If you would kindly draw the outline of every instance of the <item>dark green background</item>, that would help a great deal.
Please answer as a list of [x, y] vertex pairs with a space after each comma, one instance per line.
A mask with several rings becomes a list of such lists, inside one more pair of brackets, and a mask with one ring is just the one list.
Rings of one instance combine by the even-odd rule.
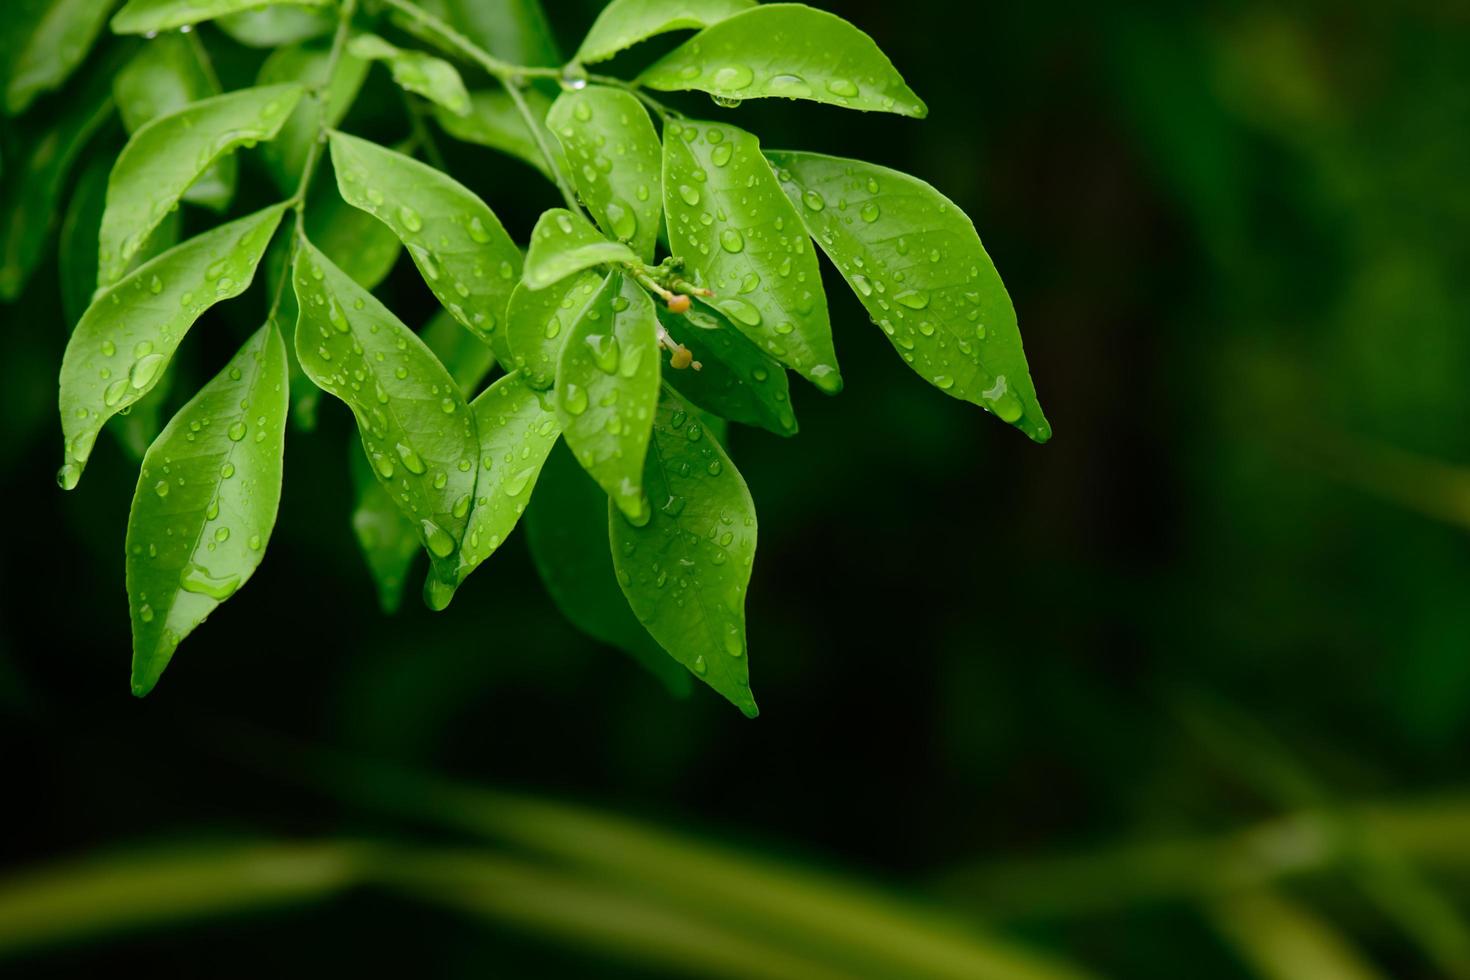
[[[782, 102], [719, 110], [700, 97], [671, 102], [751, 128], [767, 145], [862, 157], [929, 179], [972, 216], [1015, 301], [1035, 382], [1057, 436], [1043, 448], [908, 372], [835, 274], [827, 278], [846, 391], [834, 399], [792, 382], [801, 434], [789, 441], [741, 427], [728, 442], [757, 502], [761, 535], [748, 606], [752, 680], [763, 714], [753, 723], [704, 689], [675, 701], [631, 661], [574, 633], [543, 595], [519, 534], [471, 580], [449, 613], [431, 615], [411, 596], [400, 616], [382, 618], [350, 532], [347, 412], [328, 403], [316, 434], [289, 433], [282, 516], [261, 572], [187, 643], [153, 696], [131, 698], [122, 541], [135, 467], [105, 438], [79, 491], [56, 490], [55, 375], [66, 336], [52, 259], [0, 317], [0, 489], [8, 513], [0, 569], [0, 721], [8, 775], [0, 862], [11, 869], [104, 850], [241, 835], [408, 834], [398, 823], [298, 784], [277, 736], [492, 786], [581, 801], [793, 863], [841, 869], [948, 906], [1108, 977], [1256, 976], [1194, 899], [1127, 900], [1132, 864], [1065, 884], [997, 887], [989, 868], [1024, 877], [1041, 857], [1234, 830], [1298, 807], [1449, 798], [1435, 813], [1463, 834], [1462, 853], [1406, 862], [1409, 894], [1427, 894], [1448, 923], [1429, 940], [1403, 921], [1434, 920], [1350, 872], [1331, 871], [1283, 886], [1334, 922], [1395, 979], [1470, 975], [1470, 949], [1457, 946], [1470, 862], [1470, 811], [1453, 795], [1465, 786], [1470, 663], [1470, 427], [1470, 11], [1460, 2], [1115, 4], [836, 0], [823, 5], [872, 33], [932, 110], [925, 122]], [[318, 907], [47, 952], [18, 962], [29, 976], [81, 976], [136, 967], [164, 976], [365, 975], [644, 976], [646, 968], [363, 894]], [[555, 192], [526, 168], [441, 139], [452, 160], [521, 239]], [[185, 356], [201, 381], [257, 323], [260, 287], [196, 329]], [[404, 135], [400, 104], [377, 71], [348, 127], [385, 140]], [[427, 319], [433, 299], [405, 262], [381, 292], [410, 324]], [[597, 4], [551, 3], [564, 50], [573, 48]], [[225, 84], [248, 82], [254, 57], [240, 49]], [[114, 153], [121, 133], [108, 130], [88, 153]]]

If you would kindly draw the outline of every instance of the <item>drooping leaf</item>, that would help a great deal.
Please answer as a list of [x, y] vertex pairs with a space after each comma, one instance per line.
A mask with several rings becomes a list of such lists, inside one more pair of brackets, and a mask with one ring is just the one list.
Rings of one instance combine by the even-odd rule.
[[[359, 444], [349, 445], [351, 477], [355, 493], [352, 527], [374, 583], [380, 607], [384, 613], [392, 615], [400, 607], [407, 576], [422, 547], [414, 524], [399, 510], [389, 492], [379, 481]], [[464, 332], [455, 327], [456, 333]]]
[[[476, 398], [472, 406], [480, 439], [479, 471], [473, 508], [458, 559], [456, 587], [499, 547], [515, 527], [526, 508], [541, 468], [562, 431], [549, 393], [533, 390], [515, 371], [498, 380]], [[431, 607], [443, 608], [452, 596], [454, 589], [431, 580], [428, 596]]]
[[61, 85], [91, 50], [113, 5], [113, 0], [51, 0], [17, 49], [10, 54], [5, 106], [7, 114], [14, 116], [24, 111], [38, 95]]
[[550, 108], [545, 121], [564, 151], [579, 196], [603, 230], [617, 240], [627, 243], [642, 260], [651, 263], [658, 238], [661, 213], [661, 147], [648, 112], [637, 98], [624, 90], [592, 85], [584, 89], [564, 92]]
[[257, 78], [257, 86], [296, 82], [307, 87], [309, 95], [300, 102], [275, 139], [263, 147], [263, 155], [277, 185], [283, 193], [290, 193], [295, 189], [310, 148], [322, 129], [335, 127], [347, 113], [361, 88], [370, 65], [344, 49], [329, 79], [330, 55], [325, 48], [296, 45], [275, 50], [262, 65]]
[[649, 503], [643, 489], [643, 466], [658, 393], [661, 360], [657, 340], [657, 322], [651, 299], [635, 282], [614, 271], [581, 310], [566, 339], [559, 358], [556, 375], [556, 408], [569, 448], [624, 514], [640, 523], [647, 520]]
[[462, 325], [489, 343], [496, 332], [503, 332], [509, 298], [521, 271], [521, 254], [492, 211], [472, 192], [437, 169], [357, 137], [333, 131], [330, 138], [331, 154], [341, 196], [350, 204], [373, 215], [389, 227], [405, 245], [431, 290]]
[[285, 347], [273, 323], [254, 333], [224, 369], [178, 412], [144, 457], [127, 531], [127, 584], [133, 631], [132, 688], [138, 697], [152, 690], [180, 642], [218, 606], [246, 582], [259, 564], [275, 522], [280, 495], [288, 394]]
[[239, 295], [251, 284], [257, 265], [284, 212], [285, 203], [274, 205], [190, 239], [139, 267], [96, 297], [73, 332], [64, 355], [60, 378], [60, 407], [67, 460], [58, 479], [67, 490], [75, 486], [92, 451], [98, 431], [109, 418], [141, 399], [157, 382], [188, 330], [203, 312], [216, 303]]
[[683, 317], [658, 306], [658, 318], [673, 339], [688, 348], [700, 369], [667, 370], [663, 378], [695, 405], [729, 420], [763, 428], [779, 435], [790, 436], [797, 432], [797, 423], [790, 401], [788, 381], [785, 369], [764, 354], [721, 315], [704, 309], [693, 309]]
[[101, 58], [83, 71], [83, 80], [61, 94], [56, 119], [25, 120], [14, 126], [14, 145], [23, 150], [18, 159], [9, 161], [3, 188], [3, 206], [0, 210], [0, 301], [11, 301], [19, 295], [37, 264], [45, 257], [44, 243], [59, 210], [58, 203], [65, 180], [78, 153], [113, 110], [110, 79], [117, 66], [113, 59]]
[[607, 497], [580, 467], [564, 444], [550, 453], [525, 516], [527, 540], [535, 567], [555, 605], [575, 627], [596, 640], [626, 652], [644, 666], [677, 696], [686, 696], [691, 688], [690, 674], [663, 651], [633, 615], [618, 584], [607, 539]]
[[430, 350], [384, 306], [309, 243], [301, 243], [292, 275], [300, 314], [295, 340], [298, 360], [312, 381], [347, 404], [357, 421], [364, 448], [376, 474], [402, 512], [414, 522], [419, 537], [447, 581], [453, 578], [454, 556], [464, 533], [474, 489], [477, 442], [472, 414], [453, 379]]
[[1051, 429], [1038, 402], [1010, 298], [970, 219], [952, 202], [926, 183], [903, 173], [859, 161], [798, 152], [768, 154], [787, 193], [812, 236], [836, 266], [906, 363], [925, 379], [950, 395], [982, 406], [1040, 443], [1050, 438]]
[[605, 263], [637, 263], [637, 257], [626, 245], [606, 239], [585, 217], [563, 208], [554, 208], [543, 213], [533, 230], [524, 270], [524, 285], [533, 290], [543, 289], [571, 275]]
[[763, 352], [797, 371], [829, 394], [842, 389], [816, 254], [797, 214], [760, 151], [756, 137], [727, 124], [683, 120], [666, 126], [664, 146], [664, 198], [671, 252], [686, 259], [688, 272], [717, 295], [710, 301]]
[[388, 66], [395, 82], [406, 90], [420, 95], [458, 116], [468, 115], [470, 108], [469, 95], [457, 70], [449, 62], [420, 51], [399, 48], [374, 34], [362, 34], [353, 38], [348, 47], [358, 59], [384, 61]]
[[[461, 141], [490, 148], [526, 162], [548, 177], [551, 173], [530, 130], [509, 95], [502, 90], [471, 92], [469, 115], [460, 116], [434, 106], [434, 117], [441, 128], [452, 137]], [[537, 89], [526, 89], [524, 95], [534, 119], [544, 120], [552, 101]], [[555, 143], [546, 132], [549, 144]]]
[[482, 340], [464, 330], [446, 311], [439, 310], [421, 332], [422, 339], [449, 372], [467, 399], [474, 397], [496, 362], [495, 354]]
[[299, 84], [247, 89], [198, 102], [147, 123], [134, 134], [118, 158], [110, 178], [106, 208], [99, 237], [99, 286], [106, 286], [118, 280], [151, 231], [214, 160], [247, 141], [272, 139], [303, 93]]
[[756, 545], [755, 507], [744, 481], [714, 437], [704, 431], [692, 409], [666, 386], [659, 401], [643, 480], [652, 505], [651, 519], [642, 527], [635, 526], [613, 507], [609, 508], [610, 541], [617, 578], [636, 617], [669, 654], [752, 718], [758, 713], [749, 687], [744, 606]]
[[220, 17], [214, 22], [218, 28], [240, 44], [263, 49], [275, 48], [323, 36], [332, 32], [337, 19], [330, 10], [312, 6], [301, 6], [291, 3], [278, 3], [272, 6], [258, 8]]
[[558, 359], [565, 340], [581, 310], [596, 292], [604, 277], [588, 270], [577, 276], [570, 276], [542, 290], [533, 290], [520, 283], [512, 294], [507, 315], [506, 341], [510, 352], [510, 366], [519, 371], [532, 387], [540, 389], [549, 388], [554, 383]]
[[808, 100], [867, 111], [885, 111], [923, 119], [928, 110], [869, 36], [836, 15], [800, 4], [769, 4], [754, 8], [721, 21], [704, 30], [645, 71], [637, 81], [660, 91], [696, 90], [706, 92], [725, 102], [768, 97]]
[[[113, 83], [114, 95], [125, 127], [131, 134], [153, 119], [175, 112], [192, 103], [220, 94], [220, 88], [203, 46], [194, 35], [171, 33], [161, 35], [142, 47], [118, 74]], [[227, 207], [233, 195], [237, 177], [237, 160], [232, 154], [217, 159], [183, 194], [183, 200], [220, 211]]]
[[609, 59], [618, 53], [646, 39], [672, 31], [704, 28], [756, 6], [755, 0], [613, 0], [600, 13], [578, 50], [575, 60], [589, 64]]
[[[115, 15], [111, 23], [112, 31], [121, 34], [138, 34], [155, 33], [190, 25], [228, 15], [278, 4], [282, 0], [131, 0]], [[291, 0], [296, 6], [330, 6], [333, 0]]]

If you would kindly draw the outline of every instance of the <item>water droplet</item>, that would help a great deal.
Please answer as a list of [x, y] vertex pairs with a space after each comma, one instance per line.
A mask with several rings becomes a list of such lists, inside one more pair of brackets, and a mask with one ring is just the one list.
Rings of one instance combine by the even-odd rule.
[[860, 211], [860, 215], [864, 222], [871, 223], [876, 222], [880, 215], [880, 208], [877, 203], [870, 201], [864, 205]]
[[614, 374], [618, 369], [620, 358], [620, 346], [615, 336], [607, 335], [588, 335], [586, 342], [593, 352], [594, 362], [600, 371], [606, 374]]
[[398, 208], [398, 217], [405, 228], [411, 232], [417, 232], [421, 230], [423, 226], [422, 219], [416, 211], [405, 205]]
[[859, 87], [849, 79], [835, 78], [827, 80], [826, 87], [830, 93], [835, 95], [848, 98], [855, 97], [859, 94]]
[[904, 306], [916, 310], [926, 308], [929, 304], [930, 298], [928, 292], [920, 290], [908, 290], [898, 294], [894, 297], [895, 301]]
[[584, 389], [574, 383], [569, 382], [562, 397], [562, 408], [569, 414], [576, 416], [581, 415], [586, 409], [588, 405], [588, 396]]
[[699, 191], [690, 185], [681, 183], [678, 187], [678, 193], [685, 203], [690, 206], [695, 206], [699, 204], [701, 197]]
[[232, 441], [237, 442], [241, 441], [245, 437], [247, 430], [247, 425], [243, 420], [238, 420], [227, 429], [227, 437]]
[[824, 209], [826, 205], [825, 199], [815, 190], [808, 189], [803, 193], [802, 198], [804, 204], [809, 210], [816, 211], [820, 211]]
[[446, 558], [455, 551], [455, 542], [452, 536], [432, 520], [425, 519], [421, 521], [422, 534], [429, 551], [435, 556], [441, 558]]
[[740, 231], [733, 227], [726, 227], [720, 234], [719, 238], [721, 246], [725, 251], [732, 253], [740, 253], [744, 247], [744, 238]]
[[411, 447], [399, 442], [395, 447], [396, 452], [406, 469], [416, 475], [423, 475], [427, 469], [420, 455]]
[[811, 87], [801, 76], [787, 73], [775, 75], [766, 82], [766, 91], [773, 96], [789, 98], [802, 98], [809, 97], [812, 93]]
[[478, 243], [486, 243], [490, 240], [490, 236], [483, 223], [480, 217], [472, 217], [467, 227], [468, 234], [471, 239]]
[[737, 64], [721, 67], [714, 72], [711, 81], [712, 86], [719, 89], [733, 91], [742, 90], [750, 86], [754, 79], [754, 74], [748, 66]]
[[610, 229], [616, 238], [623, 241], [630, 241], [636, 234], [638, 226], [636, 216], [631, 207], [618, 198], [613, 198], [606, 203], [605, 212]]
[[217, 601], [225, 601], [238, 589], [240, 579], [238, 575], [214, 576], [201, 566], [191, 562], [184, 569], [180, 577], [180, 586], [185, 591], [196, 594], [204, 595]]
[[155, 381], [167, 361], [163, 354], [149, 354], [140, 358], [133, 365], [129, 373], [129, 381], [134, 388], [141, 390], [147, 388]]
[[151, 623], [155, 617], [154, 611], [150, 605], [144, 602], [139, 609], [139, 618], [144, 623]]
[[761, 325], [762, 319], [760, 311], [749, 303], [742, 300], [730, 298], [720, 301], [717, 305], [723, 311], [741, 323], [752, 327]]

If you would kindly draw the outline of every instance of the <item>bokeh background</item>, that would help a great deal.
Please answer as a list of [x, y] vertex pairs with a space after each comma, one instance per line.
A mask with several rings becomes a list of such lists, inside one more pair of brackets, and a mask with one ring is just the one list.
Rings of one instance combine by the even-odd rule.
[[[476, 975], [535, 977], [1457, 978], [1470, 972], [1470, 344], [1470, 9], [1456, 0], [1146, 3], [824, 0], [875, 37], [932, 110], [924, 122], [783, 102], [718, 109], [701, 97], [670, 102], [753, 129], [765, 144], [861, 157], [927, 178], [969, 212], [1011, 291], [1054, 440], [1043, 448], [909, 373], [836, 276], [827, 279], [846, 392], [834, 399], [794, 382], [795, 440], [737, 427], [728, 444], [757, 501], [761, 538], [748, 605], [755, 722], [703, 689], [676, 700], [634, 662], [577, 634], [550, 605], [517, 534], [440, 616], [413, 601], [385, 618], [351, 536], [348, 413], [328, 403], [316, 433], [289, 433], [282, 516], [261, 572], [185, 645], [156, 693], [131, 697], [122, 540], [136, 465], [108, 439], [78, 492], [56, 490], [55, 376], [67, 335], [52, 256], [0, 317], [0, 487], [7, 517], [0, 571], [0, 719], [6, 768], [0, 883], [0, 968], [9, 976], [77, 977], [137, 968], [159, 976]], [[555, 192], [525, 166], [440, 137], [449, 159], [522, 239]], [[203, 380], [257, 324], [260, 286], [194, 331], [185, 366]], [[401, 103], [376, 71], [346, 128], [389, 140], [407, 133]], [[406, 262], [380, 291], [410, 324], [428, 319], [434, 301]], [[210, 34], [226, 86], [248, 84], [262, 55]], [[561, 51], [572, 51], [600, 3], [550, 3]], [[113, 154], [124, 136], [114, 121], [93, 138], [85, 156]], [[661, 47], [655, 42], [615, 65], [630, 74]]]

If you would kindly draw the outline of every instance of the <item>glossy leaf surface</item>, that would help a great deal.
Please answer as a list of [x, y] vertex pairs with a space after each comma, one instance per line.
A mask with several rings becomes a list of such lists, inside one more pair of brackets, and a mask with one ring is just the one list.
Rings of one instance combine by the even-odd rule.
[[504, 325], [507, 306], [521, 269], [521, 254], [493, 213], [475, 194], [437, 169], [367, 141], [335, 131], [330, 136], [331, 154], [342, 198], [386, 224], [405, 245], [428, 285], [447, 310], [468, 329], [485, 340]]
[[5, 94], [5, 108], [8, 115], [16, 115], [25, 110], [37, 96], [62, 84], [92, 48], [113, 5], [112, 0], [52, 0], [16, 51], [9, 54], [9, 70]]
[[648, 112], [637, 98], [624, 90], [592, 85], [582, 90], [564, 92], [550, 108], [545, 122], [562, 146], [578, 195], [606, 234], [625, 243], [645, 262], [652, 262], [660, 228], [662, 150]]
[[756, 0], [613, 0], [601, 12], [581, 44], [576, 56], [578, 61], [589, 63], [603, 61], [644, 40], [671, 31], [703, 28], [754, 7]]
[[413, 522], [421, 540], [438, 566], [450, 570], [467, 521], [475, 483], [476, 436], [473, 417], [457, 385], [429, 348], [385, 307], [309, 243], [301, 245], [292, 275], [300, 314], [295, 340], [298, 360], [312, 381], [347, 404], [356, 418], [365, 450], [378, 478], [403, 513]]
[[714, 437], [704, 431], [694, 411], [673, 392], [665, 389], [656, 414], [644, 480], [653, 508], [649, 523], [637, 528], [613, 508], [609, 509], [610, 541], [618, 580], [636, 617], [670, 655], [752, 718], [758, 713], [749, 685], [744, 604], [756, 546], [755, 508], [744, 481]]
[[928, 110], [869, 36], [836, 15], [800, 4], [771, 4], [755, 7], [709, 27], [650, 67], [639, 78], [640, 83], [661, 91], [699, 90], [726, 102], [769, 97], [807, 100], [861, 110], [892, 112], [922, 119]]
[[816, 254], [800, 219], [765, 159], [754, 136], [730, 125], [685, 120], [667, 125], [664, 147], [664, 195], [671, 251], [686, 260], [688, 271], [717, 295], [710, 301], [764, 353], [789, 366], [830, 394], [839, 391], [841, 384]]
[[216, 303], [239, 295], [249, 286], [266, 247], [281, 218], [285, 205], [277, 204], [188, 240], [146, 263], [97, 296], [73, 332], [64, 354], [60, 379], [60, 407], [67, 462], [59, 478], [66, 489], [75, 486], [90, 455], [99, 429], [109, 418], [141, 399], [157, 382], [186, 334], [201, 314]]
[[798, 426], [790, 401], [786, 369], [768, 357], [718, 313], [696, 308], [681, 317], [660, 306], [657, 311], [660, 321], [673, 339], [687, 347], [700, 369], [667, 370], [663, 377], [694, 405], [729, 420], [766, 429], [779, 435], [795, 435]]
[[127, 544], [127, 584], [133, 632], [132, 691], [140, 697], [152, 689], [180, 642], [220, 604], [236, 592], [258, 567], [275, 522], [281, 489], [288, 392], [286, 352], [280, 334], [271, 324], [253, 334], [220, 374], [203, 387], [173, 418], [145, 455], [128, 523]]
[[[281, 0], [128, 0], [127, 4], [114, 16], [111, 25], [113, 31], [122, 34], [141, 34], [165, 31], [240, 12], [276, 5]], [[333, 0], [291, 0], [297, 6], [330, 6]]]
[[195, 103], [164, 117], [154, 119], [137, 131], [119, 156], [110, 177], [106, 209], [99, 237], [99, 285], [106, 286], [118, 280], [155, 225], [175, 206], [186, 189], [221, 155], [248, 141], [272, 139], [303, 93], [298, 84], [247, 89]]
[[563, 443], [550, 453], [524, 518], [529, 551], [544, 586], [561, 613], [579, 630], [598, 641], [621, 650], [637, 660], [677, 696], [686, 696], [692, 687], [689, 672], [667, 655], [635, 618], [617, 581], [607, 534], [608, 506], [606, 495], [580, 467]]
[[376, 35], [365, 34], [354, 37], [348, 48], [359, 59], [381, 61], [388, 65], [395, 83], [407, 91], [415, 93], [459, 116], [468, 115], [470, 108], [469, 95], [457, 70], [449, 62], [420, 51], [398, 48]]
[[571, 275], [596, 266], [608, 263], [637, 262], [637, 256], [624, 244], [608, 240], [581, 215], [562, 208], [554, 208], [543, 213], [533, 230], [525, 265], [524, 282], [529, 289], [543, 289]]
[[617, 272], [611, 274], [582, 309], [563, 345], [556, 373], [556, 407], [568, 445], [582, 466], [589, 472], [624, 514], [639, 523], [647, 519], [648, 501], [643, 491], [643, 466], [658, 394], [660, 358], [653, 305], [645, 291]]
[[352, 520], [353, 533], [362, 552], [375, 586], [380, 608], [388, 615], [400, 608], [408, 574], [422, 546], [414, 525], [399, 509], [389, 492], [379, 481], [360, 444], [349, 445], [350, 471], [355, 498]]
[[951, 396], [980, 405], [1041, 443], [1052, 433], [1037, 400], [1011, 300], [971, 221], [955, 204], [925, 182], [899, 172], [863, 162], [808, 153], [784, 152], [769, 155], [785, 188], [814, 238], [834, 263], [905, 362], [929, 382]]
[[533, 290], [520, 283], [512, 294], [507, 317], [507, 341], [513, 367], [521, 372], [531, 386], [539, 389], [550, 388], [555, 380], [556, 369], [562, 347], [581, 310], [597, 291], [603, 280], [596, 272], [586, 271], [579, 275], [567, 277], [542, 290]]

